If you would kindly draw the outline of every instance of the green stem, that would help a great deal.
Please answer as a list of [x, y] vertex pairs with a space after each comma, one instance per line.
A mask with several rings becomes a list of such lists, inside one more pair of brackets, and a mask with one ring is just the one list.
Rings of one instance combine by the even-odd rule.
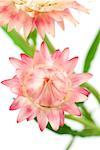
[[96, 128], [96, 126], [88, 120], [81, 117], [77, 117], [72, 115], [65, 115], [66, 120], [67, 119], [70, 119], [80, 123], [86, 127], [92, 128]]
[[87, 118], [88, 120], [95, 124], [95, 123], [90, 113], [86, 108], [84, 105], [85, 104], [80, 105], [81, 108], [83, 113], [83, 117]]
[[75, 139], [74, 135], [71, 140], [66, 149], [66, 150], [70, 150], [71, 147]]
[[80, 86], [87, 88], [95, 97], [98, 103], [100, 104], [100, 94], [92, 85], [88, 83], [85, 83]]
[[89, 129], [85, 129], [79, 132], [77, 132], [77, 136], [85, 137], [96, 136], [100, 136], [100, 128], [91, 128]]
[[51, 54], [55, 52], [56, 49], [55, 48], [49, 39], [47, 35], [46, 34], [44, 40], [47, 45], [49, 50]]
[[[100, 94], [92, 85], [88, 83], [85, 83], [80, 86], [87, 88], [95, 97], [98, 103], [100, 104]], [[93, 120], [91, 115], [88, 110], [87, 110], [83, 104], [80, 106], [83, 112], [84, 117], [91, 121], [91, 122], [95, 124], [94, 120]]]

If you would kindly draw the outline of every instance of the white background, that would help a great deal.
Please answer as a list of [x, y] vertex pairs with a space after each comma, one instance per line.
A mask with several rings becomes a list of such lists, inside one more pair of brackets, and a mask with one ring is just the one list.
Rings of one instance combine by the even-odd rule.
[[[52, 150], [65, 150], [66, 147], [71, 138], [69, 135], [59, 136], [47, 130], [43, 131], [45, 132], [40, 132], [40, 131], [37, 124], [33, 121], [29, 122], [25, 121], [19, 124], [16, 123], [16, 119], [17, 117], [18, 111], [11, 112], [8, 109], [11, 103], [14, 96], [6, 86], [0, 85], [0, 150]], [[84, 0], [79, 0], [88, 7], [92, 9], [90, 15], [88, 15], [74, 11], [73, 12], [79, 21], [81, 23], [76, 27], [73, 26], [73, 25], [66, 21], [66, 29], [64, 33], [57, 25], [56, 28], [56, 36], [54, 40], [51, 36], [51, 39], [58, 50], [58, 48], [62, 49], [66, 47], [70, 48], [71, 52], [70, 56], [79, 56], [79, 62], [76, 68], [77, 73], [78, 72], [82, 71], [82, 66], [84, 58], [86, 54], [86, 52], [90, 45], [99, 27], [100, 12], [99, 9], [99, 0], [94, 1]], [[10, 78], [14, 75], [15, 71], [13, 67], [9, 62], [9, 57], [13, 56], [14, 57], [19, 57], [20, 51], [7, 36], [1, 29], [0, 31], [0, 81], [4, 80], [5, 79]], [[100, 137], [85, 138], [81, 138], [77, 137], [75, 141], [71, 150], [87, 150], [89, 149], [94, 150], [99, 150], [100, 148]], [[93, 61], [92, 67], [90, 71], [94, 75], [90, 82], [97, 87], [100, 92], [100, 49], [99, 49], [94, 62]], [[93, 112], [93, 116], [99, 125], [100, 125], [100, 110], [92, 94], [89, 98], [89, 100], [85, 103], [89, 110]], [[67, 120], [68, 124], [72, 124], [72, 127], [76, 129], [81, 127], [76, 123], [72, 123], [68, 121]], [[38, 46], [40, 43], [40, 41], [38, 41]]]

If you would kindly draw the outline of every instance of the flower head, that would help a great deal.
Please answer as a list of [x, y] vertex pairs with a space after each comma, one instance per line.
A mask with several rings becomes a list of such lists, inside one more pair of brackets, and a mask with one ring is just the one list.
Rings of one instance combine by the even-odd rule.
[[15, 110], [20, 108], [21, 109], [18, 116], [17, 121], [18, 122], [20, 122], [24, 120], [24, 119], [31, 120], [35, 117], [37, 117], [40, 129], [43, 130], [46, 128], [48, 121], [51, 125], [54, 130], [57, 130], [59, 127], [64, 125], [64, 112], [80, 116], [81, 115], [80, 111], [76, 105], [75, 104], [76, 102], [80, 102], [86, 100], [89, 94], [90, 93], [79, 85], [85, 82], [90, 78], [91, 78], [91, 74], [87, 73], [82, 73], [78, 74], [74, 73], [74, 69], [77, 63], [79, 57], [75, 57], [69, 60], [68, 57], [69, 53], [69, 49], [67, 48], [62, 51], [58, 50], [54, 53], [55, 54], [50, 55], [46, 46], [43, 42], [41, 45], [40, 51], [36, 51], [34, 58], [32, 58], [24, 54], [21, 54], [21, 60], [14, 58], [10, 58], [10, 62], [15, 66], [16, 70], [16, 75], [11, 79], [6, 80], [2, 82], [2, 83], [10, 88], [17, 96], [14, 100], [10, 107], [10, 110]]
[[45, 34], [45, 32], [52, 34], [54, 37], [55, 31], [55, 22], [56, 22], [60, 25], [63, 30], [64, 28], [64, 23], [63, 19], [66, 18], [75, 24], [77, 24], [77, 23], [76, 19], [74, 19], [69, 9], [72, 8], [85, 12], [88, 12], [88, 10], [83, 6], [78, 3], [74, 0], [0, 0], [0, 25], [3, 25], [8, 24], [9, 30], [11, 30], [14, 28], [18, 31], [22, 28], [23, 28], [25, 36], [27, 37], [30, 32], [34, 30], [34, 28], [37, 28], [38, 31], [43, 38]]

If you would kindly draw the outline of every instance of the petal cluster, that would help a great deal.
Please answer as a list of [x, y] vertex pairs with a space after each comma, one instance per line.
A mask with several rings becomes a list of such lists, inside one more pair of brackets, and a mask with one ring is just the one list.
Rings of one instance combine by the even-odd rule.
[[54, 130], [58, 130], [59, 126], [63, 126], [64, 124], [64, 112], [72, 114], [79, 116], [81, 115], [81, 113], [79, 109], [76, 105], [75, 103], [78, 102], [85, 101], [90, 93], [85, 89], [79, 86], [88, 80], [92, 75], [88, 73], [80, 73], [78, 74], [74, 73], [74, 69], [77, 63], [79, 57], [75, 57], [71, 59], [68, 59], [69, 55], [69, 49], [67, 48], [62, 51], [58, 50], [53, 53], [55, 54], [50, 55], [46, 46], [43, 42], [40, 48], [40, 51], [36, 51], [34, 58], [32, 58], [24, 54], [21, 54], [21, 60], [14, 58], [10, 58], [10, 62], [13, 64], [16, 69], [16, 75], [11, 79], [6, 80], [2, 82], [2, 83], [10, 88], [17, 96], [14, 100], [10, 107], [10, 111], [11, 110], [21, 109], [18, 115], [17, 122], [20, 122], [26, 119], [31, 120], [35, 117], [37, 117], [37, 119], [39, 126], [42, 132], [45, 129], [48, 123], [49, 122]]
[[55, 21], [63, 30], [64, 28], [64, 18], [68, 19], [69, 20], [73, 23], [75, 24], [79, 23], [77, 21], [72, 15], [70, 11], [70, 8], [76, 9], [80, 11], [82, 11], [88, 13], [88, 9], [81, 5], [77, 2], [73, 0], [32, 0], [0, 0], [0, 24], [1, 26], [7, 24], [8, 24], [8, 30], [11, 31], [14, 27], [17, 31], [21, 31], [19, 30], [23, 29], [25, 37], [27, 37], [31, 31], [32, 31], [36, 28], [42, 37], [44, 37], [46, 31], [46, 33], [48, 33], [52, 34], [54, 37], [55, 33]]

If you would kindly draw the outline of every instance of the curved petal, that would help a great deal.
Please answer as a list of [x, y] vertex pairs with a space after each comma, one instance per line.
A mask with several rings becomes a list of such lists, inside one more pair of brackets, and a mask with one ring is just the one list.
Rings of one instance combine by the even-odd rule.
[[57, 23], [62, 29], [63, 31], [65, 28], [65, 27], [63, 19], [61, 20], [63, 21], [57, 21]]
[[89, 13], [89, 9], [86, 8], [82, 5], [75, 1], [72, 3], [72, 8], [73, 8], [86, 13]]
[[63, 64], [63, 66], [65, 70], [68, 74], [73, 73], [74, 69], [76, 66], [78, 61], [78, 57], [75, 57], [71, 59], [65, 62], [67, 63]]
[[66, 104], [63, 108], [63, 110], [71, 114], [79, 116], [81, 115], [81, 113], [78, 107], [73, 103], [68, 103], [70, 104]]
[[24, 63], [20, 60], [16, 58], [10, 57], [9, 59], [12, 65], [15, 65], [13, 66], [17, 69], [18, 68], [23, 68], [25, 64], [26, 63]]
[[19, 82], [17, 76], [15, 76], [11, 79], [8, 79], [1, 82], [3, 84], [11, 88], [19, 84]]
[[78, 86], [83, 83], [88, 81], [92, 76], [92, 74], [88, 73], [81, 73], [79, 74], [73, 74], [71, 77], [71, 79], [73, 86]]
[[29, 105], [24, 105], [20, 111], [18, 115], [17, 122], [17, 123], [21, 122], [30, 116], [33, 112], [33, 110], [31, 106]]
[[16, 77], [18, 76], [15, 76], [11, 79], [5, 80], [1, 82], [3, 84], [9, 87], [10, 89], [11, 87], [11, 91], [16, 94], [21, 95], [22, 95], [23, 92], [22, 92], [20, 83], [18, 78]]
[[64, 113], [61, 109], [59, 112], [60, 116], [60, 126], [63, 126], [64, 124]]
[[20, 96], [16, 97], [18, 98], [15, 98], [9, 109], [10, 110], [15, 110], [20, 108], [24, 105], [25, 101], [25, 98]]
[[71, 102], [85, 102], [83, 101], [87, 100], [88, 97], [90, 93], [88, 93], [90, 92], [86, 90], [86, 89], [78, 87], [79, 88], [74, 89], [72, 93], [72, 95], [69, 100]]
[[45, 60], [47, 61], [51, 61], [51, 56], [47, 47], [45, 43], [43, 42], [42, 42], [40, 50], [41, 50], [41, 53]]
[[48, 114], [48, 119], [51, 125], [54, 130], [58, 130], [60, 125], [60, 118], [59, 111], [54, 109], [55, 110], [52, 109]]
[[56, 50], [52, 56], [52, 59], [55, 61], [59, 60], [60, 57], [62, 53], [60, 50]]
[[32, 64], [33, 63], [33, 59], [25, 54], [24, 53], [20, 55], [23, 62], [27, 64]]
[[67, 60], [69, 56], [69, 48], [65, 48], [62, 52], [60, 59], [63, 61], [67, 61]]
[[38, 112], [37, 110], [37, 118], [39, 125], [40, 130], [42, 131], [46, 128], [48, 121], [48, 119], [45, 113], [45, 112], [39, 110]]

